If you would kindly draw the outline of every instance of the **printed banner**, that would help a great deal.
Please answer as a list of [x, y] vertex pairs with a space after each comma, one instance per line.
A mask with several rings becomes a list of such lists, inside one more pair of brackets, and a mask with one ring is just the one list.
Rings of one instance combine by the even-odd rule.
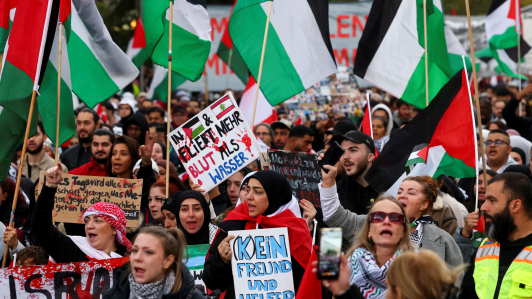
[[202, 275], [204, 267], [206, 256], [211, 245], [209, 244], [201, 244], [197, 245], [187, 245], [188, 255], [188, 259], [182, 261], [186, 264], [186, 265], [194, 278], [195, 282], [195, 288], [199, 290], [203, 294], [207, 294], [207, 289], [202, 279]]
[[0, 269], [0, 298], [7, 299], [40, 298], [75, 298], [86, 299], [101, 298], [101, 295], [112, 287], [113, 279], [113, 269], [117, 268], [129, 261], [129, 257], [110, 259], [90, 262], [67, 263], [42, 266], [7, 268]]
[[[62, 180], [58, 187], [55, 196], [55, 203], [53, 213], [53, 220], [56, 222], [77, 223], [84, 224], [82, 217], [85, 211], [93, 204], [99, 202], [110, 202], [115, 204], [125, 212], [125, 216], [127, 220], [127, 227], [138, 227], [139, 223], [139, 214], [142, 192], [143, 180], [114, 178], [110, 177], [84, 176], [66, 174], [62, 174]], [[46, 171], [41, 171], [40, 177], [39, 192], [44, 184]]]
[[290, 299], [295, 297], [288, 231], [287, 228], [275, 228], [271, 229], [265, 229], [233, 231], [229, 231], [227, 234], [237, 236], [229, 242], [233, 253], [231, 264], [234, 282], [235, 296], [238, 299], [267, 299], [269, 298]]
[[251, 162], [259, 158], [260, 148], [253, 133], [231, 94], [227, 93], [207, 108], [201, 111], [194, 117], [168, 135], [173, 148], [177, 149], [178, 155], [193, 182], [201, 185], [204, 190], [209, 191], [224, 181], [233, 174], [246, 166]]

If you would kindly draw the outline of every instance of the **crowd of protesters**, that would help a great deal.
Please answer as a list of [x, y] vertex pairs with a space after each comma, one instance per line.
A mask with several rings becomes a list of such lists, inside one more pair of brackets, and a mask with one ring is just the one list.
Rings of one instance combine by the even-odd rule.
[[[532, 84], [526, 85], [520, 93], [511, 81], [508, 85], [502, 80], [494, 87], [488, 79], [480, 81], [480, 113], [485, 151], [478, 154], [486, 157], [486, 178], [479, 163], [478, 178], [458, 179], [444, 175], [437, 177], [407, 177], [393, 196], [378, 193], [364, 180], [377, 155], [404, 125], [411, 121], [419, 110], [374, 88], [369, 88], [373, 137], [358, 130], [361, 121], [331, 110], [325, 120], [303, 120], [297, 126], [287, 119], [288, 106], [276, 106], [278, 121], [256, 125], [253, 129], [255, 136], [271, 149], [317, 153], [322, 158], [330, 143], [337, 142], [345, 151], [336, 165], [326, 165], [319, 185], [320, 205], [315, 207], [310, 201], [295, 199], [288, 179], [273, 171], [261, 169], [259, 161], [254, 161], [208, 192], [200, 185], [191, 183], [174, 149], [167, 153], [166, 124], [176, 129], [206, 106], [201, 94], [196, 98], [186, 91], [172, 92], [171, 111], [166, 111], [166, 104], [148, 99], [145, 93], [134, 95], [128, 92], [101, 103], [104, 113], [100, 114], [86, 107], [76, 109], [76, 135], [60, 149], [59, 165], [54, 164], [55, 149], [39, 121], [37, 134], [28, 139], [26, 156], [22, 157], [20, 151], [14, 157], [9, 176], [0, 183], [0, 227], [4, 240], [0, 249], [8, 248], [8, 261], [13, 267], [98, 260], [129, 256], [131, 261], [116, 271], [112, 287], [102, 298], [157, 298], [169, 294], [168, 298], [217, 298], [221, 292], [226, 299], [236, 298], [231, 265], [232, 250], [228, 231], [288, 227], [295, 292], [299, 289], [305, 272], [317, 270], [306, 268], [311, 256], [313, 244], [320, 244], [313, 236], [313, 230], [326, 227], [341, 227], [343, 231], [343, 252], [338, 280], [323, 280], [321, 298], [442, 298], [446, 296], [466, 298], [532, 298], [532, 114], [530, 107]], [[140, 227], [126, 229], [125, 213], [114, 204], [102, 202], [91, 205], [82, 216], [84, 224], [54, 223], [52, 217], [55, 193], [63, 175], [67, 174], [143, 179]], [[215, 291], [208, 295], [194, 289], [194, 279], [183, 262], [186, 245], [211, 244], [202, 276], [207, 288]], [[22, 158], [24, 163], [13, 227], [8, 226], [16, 188], [16, 173]], [[45, 184], [39, 180], [41, 171], [46, 171]], [[479, 229], [479, 223], [485, 223], [485, 230]], [[365, 105], [366, 98], [356, 99]], [[234, 93], [237, 101], [242, 94]]]

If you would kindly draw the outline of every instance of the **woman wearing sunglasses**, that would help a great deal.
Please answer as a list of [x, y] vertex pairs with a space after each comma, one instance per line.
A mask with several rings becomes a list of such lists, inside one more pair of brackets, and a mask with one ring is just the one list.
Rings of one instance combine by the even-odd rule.
[[[207, 244], [211, 244], [214, 239], [217, 229], [218, 228], [210, 223], [210, 209], [205, 197], [200, 192], [192, 190], [188, 190], [181, 193], [177, 198], [178, 219], [177, 223], [177, 227], [183, 231], [188, 245]], [[173, 201], [171, 196], [166, 202], [171, 205]]]

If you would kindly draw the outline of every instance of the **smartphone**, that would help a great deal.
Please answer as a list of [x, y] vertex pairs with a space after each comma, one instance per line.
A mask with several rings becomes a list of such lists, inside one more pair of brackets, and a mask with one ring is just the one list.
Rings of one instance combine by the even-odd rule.
[[322, 168], [325, 173], [329, 173], [327, 169], [323, 168], [324, 165], [329, 165], [333, 166], [337, 163], [344, 153], [344, 151], [340, 145], [337, 143], [339, 142], [333, 141], [330, 146], [325, 153], [323, 159], [317, 162]]
[[320, 240], [318, 264], [318, 279], [338, 279], [340, 263], [340, 258], [342, 243], [342, 228], [321, 228], [320, 231]]

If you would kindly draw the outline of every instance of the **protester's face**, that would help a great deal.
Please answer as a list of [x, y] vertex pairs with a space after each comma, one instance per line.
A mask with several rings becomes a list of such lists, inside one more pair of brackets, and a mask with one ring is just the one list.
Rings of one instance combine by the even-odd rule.
[[154, 143], [153, 146], [152, 150], [152, 154], [151, 158], [156, 162], [163, 159], [163, 150], [159, 143]]
[[409, 219], [414, 220], [422, 215], [424, 211], [428, 208], [429, 204], [423, 193], [423, 189], [422, 185], [415, 181], [409, 180], [402, 182], [397, 192], [396, 198], [404, 207], [406, 214]]
[[148, 196], [149, 203], [148, 207], [152, 216], [157, 222], [162, 223], [164, 222], [165, 218], [161, 211], [161, 208], [164, 202], [165, 198], [164, 189], [159, 187], [155, 187], [150, 189], [149, 198]]
[[411, 114], [410, 106], [408, 105], [402, 105], [399, 109], [399, 115], [401, 119], [406, 119], [410, 118]]
[[131, 115], [132, 113], [132, 107], [127, 104], [123, 104], [118, 107], [119, 115], [121, 118], [125, 118]]
[[495, 103], [492, 109], [493, 114], [498, 117], [500, 118], [504, 117], [502, 115], [502, 112], [505, 106], [505, 102], [500, 101]]
[[198, 113], [199, 111], [199, 103], [194, 101], [190, 101], [188, 104], [187, 108], [187, 112], [194, 115]]
[[312, 148], [312, 144], [314, 140], [314, 137], [309, 135], [305, 135], [302, 137], [297, 137], [295, 141], [295, 145], [294, 150], [296, 151], [305, 152], [309, 152]]
[[91, 215], [84, 218], [86, 237], [91, 247], [99, 250], [103, 250], [111, 248], [114, 246], [116, 233], [115, 229], [103, 218], [96, 215]]
[[152, 112], [148, 114], [148, 123], [151, 123], [155, 122], [160, 123], [164, 123], [164, 117], [158, 112]]
[[139, 140], [140, 137], [142, 132], [140, 126], [135, 124], [130, 124], [127, 128], [127, 130], [126, 135], [136, 140]]
[[[498, 165], [506, 162], [511, 152], [511, 146], [509, 145], [510, 141], [507, 136], [500, 133], [490, 133], [486, 141], [494, 142], [489, 146], [485, 147], [487, 158], [491, 165]], [[503, 144], [499, 146], [495, 144], [497, 139], [503, 141]]]
[[111, 151], [112, 144], [110, 140], [110, 137], [106, 135], [102, 135], [104, 136], [93, 136], [93, 138], [91, 148], [92, 154], [96, 162], [102, 164], [106, 163], [110, 154], [110, 149]]
[[[384, 221], [380, 223], [370, 223], [368, 234], [368, 238], [372, 239], [374, 243], [377, 247], [391, 247], [393, 248], [397, 246], [403, 236], [403, 224], [398, 224], [392, 223], [387, 216]], [[389, 200], [383, 200], [376, 203], [370, 212], [370, 214], [374, 212], [381, 212], [390, 213], [394, 212], [402, 214], [401, 208], [396, 204]]]
[[344, 149], [344, 153], [340, 159], [340, 161], [347, 175], [347, 176], [356, 178], [360, 176], [365, 171], [368, 166], [369, 162], [373, 160], [373, 155], [367, 150], [367, 146], [364, 144], [360, 144], [347, 140], [343, 140], [340, 146]]
[[515, 152], [511, 152], [510, 154], [511, 158], [515, 160], [517, 163], [517, 164], [521, 165], [523, 164], [523, 160], [522, 160], [520, 155], [519, 154]]
[[157, 181], [160, 182], [166, 182], [166, 168], [162, 166], [158, 165], [159, 172], [159, 176]]
[[376, 110], [373, 114], [373, 117], [381, 117], [388, 121], [389, 123], [389, 119], [388, 114], [385, 110], [378, 109], [380, 110]]
[[[485, 200], [485, 195], [486, 191], [484, 183], [484, 178], [483, 174], [479, 174], [478, 177], [478, 197], [479, 205], [480, 207]], [[473, 187], [473, 194], [476, 194], [476, 190], [477, 186], [476, 183]], [[489, 181], [492, 177], [491, 175], [487, 174], [486, 175], [487, 181]]]
[[161, 280], [165, 274], [165, 269], [169, 268], [175, 259], [174, 255], [169, 255], [165, 257], [163, 245], [159, 239], [153, 235], [144, 233], [137, 236], [133, 245], [130, 260], [133, 277], [137, 283], [142, 284], [152, 283]]
[[485, 232], [487, 237], [491, 240], [500, 242], [507, 239], [508, 235], [517, 229], [517, 227], [512, 217], [509, 207], [512, 203], [503, 192], [504, 183], [503, 181], [500, 181], [489, 184], [486, 193], [486, 199], [480, 208], [484, 215], [486, 223], [486, 227]]
[[180, 221], [182, 226], [188, 233], [193, 234], [197, 233], [201, 228], [203, 224], [204, 220], [204, 212], [199, 201], [193, 198], [188, 198], [190, 199], [186, 199], [181, 203], [179, 215]]
[[81, 143], [87, 143], [91, 142], [93, 134], [98, 125], [94, 123], [94, 118], [92, 113], [86, 112], [82, 112], [77, 115], [76, 120], [76, 130], [78, 134]]
[[277, 115], [278, 117], [278, 119], [288, 119], [288, 115], [286, 113], [282, 113]]
[[74, 137], [73, 136], [70, 140], [68, 147], [69, 148], [70, 148], [79, 144], [79, 139]]
[[257, 179], [251, 178], [248, 183], [248, 188], [249, 192], [246, 196], [246, 202], [248, 206], [249, 214], [250, 217], [255, 218], [262, 214], [268, 209], [269, 203], [267, 195], [261, 183]]
[[491, 118], [491, 114], [492, 110], [491, 104], [489, 101], [483, 100], [484, 101], [480, 101], [480, 105], [481, 119], [482, 123], [487, 123], [489, 122]]
[[248, 188], [248, 184], [247, 183], [243, 185], [239, 192], [239, 197], [241, 201], [241, 203], [244, 203], [246, 200], [247, 195], [249, 192]]
[[262, 125], [263, 126], [258, 126], [255, 131], [255, 133], [256, 137], [260, 138], [265, 144], [271, 147], [272, 136], [270, 131], [266, 126]]
[[227, 180], [227, 192], [232, 204], [234, 205], [237, 203], [239, 196], [240, 189], [240, 185], [244, 177], [242, 173], [238, 172], [233, 175]]
[[286, 144], [288, 140], [288, 135], [289, 137], [290, 130], [286, 128], [276, 128], [274, 131], [274, 144], [277, 149], [283, 149]]
[[165, 209], [163, 209], [162, 212], [165, 218], [164, 225], [167, 230], [177, 227], [177, 219], [175, 215], [171, 212]]
[[373, 139], [376, 140], [377, 140], [385, 136], [387, 132], [387, 130], [385, 126], [383, 121], [379, 119], [373, 119], [372, 121], [373, 135]]
[[133, 168], [131, 167], [132, 163], [131, 156], [128, 148], [126, 144], [116, 144], [113, 149], [111, 161], [113, 172], [118, 175], [119, 175], [131, 170]]
[[41, 127], [38, 127], [38, 131], [35, 135], [28, 139], [27, 148], [28, 153], [33, 155], [36, 154], [40, 153], [43, 149], [44, 139], [44, 135], [40, 128]]
[[186, 119], [187, 118], [185, 113], [181, 112], [176, 112], [172, 115], [172, 119], [175, 125], [178, 127], [185, 123]]
[[49, 147], [45, 145], [43, 145], [43, 148], [46, 154], [53, 159], [55, 159], [55, 154], [53, 150]]

